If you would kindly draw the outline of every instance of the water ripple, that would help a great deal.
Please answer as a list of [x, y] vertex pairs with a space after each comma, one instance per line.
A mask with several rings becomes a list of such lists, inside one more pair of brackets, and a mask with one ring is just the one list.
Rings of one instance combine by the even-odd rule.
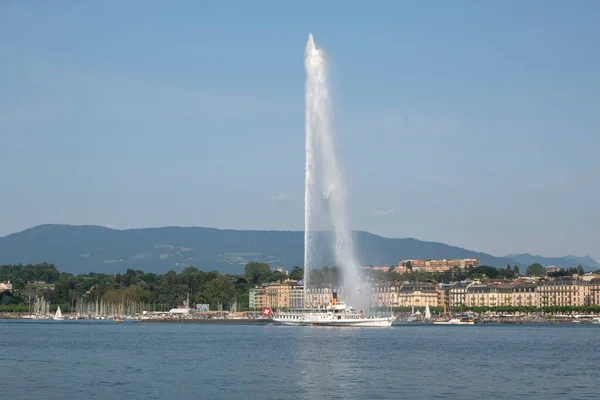
[[599, 326], [483, 326], [461, 327], [412, 326], [383, 329], [346, 330], [342, 329], [212, 325], [71, 323], [67, 324], [15, 323], [0, 321], [0, 374], [5, 398], [23, 398], [150, 399], [178, 398], [243, 399], [462, 399], [545, 399], [550, 398], [597, 399], [600, 356], [598, 349]]

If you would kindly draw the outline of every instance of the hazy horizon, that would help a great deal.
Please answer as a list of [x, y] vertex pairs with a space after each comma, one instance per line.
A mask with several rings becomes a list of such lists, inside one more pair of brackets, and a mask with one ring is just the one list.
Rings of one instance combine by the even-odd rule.
[[121, 228], [186, 225], [235, 229], [302, 230], [304, 219], [304, 46], [311, 31], [331, 60], [336, 140], [348, 192], [348, 209], [353, 230], [364, 230], [386, 237], [413, 237], [497, 255], [528, 253], [546, 256], [587, 255], [600, 259], [598, 225], [600, 123], [599, 26], [600, 3], [586, 0], [575, 3], [535, 0], [525, 2], [408, 4], [385, 0], [374, 4], [324, 4], [320, 2], [188, 3], [175, 6], [158, 2], [46, 3], [7, 2], [0, 4], [0, 175], [0, 237], [46, 223], [89, 224]]

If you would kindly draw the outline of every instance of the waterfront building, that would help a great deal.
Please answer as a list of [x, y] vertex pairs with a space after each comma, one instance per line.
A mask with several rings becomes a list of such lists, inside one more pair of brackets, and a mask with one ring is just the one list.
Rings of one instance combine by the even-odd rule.
[[[523, 279], [511, 281], [492, 279], [481, 282], [466, 281], [454, 283], [435, 285], [417, 282], [378, 282], [369, 287], [369, 292], [363, 292], [366, 307], [413, 307], [425, 307], [426, 303], [431, 307], [445, 307], [449, 310], [465, 307], [535, 307], [600, 305], [600, 277], [589, 280], [566, 278], [560, 278], [552, 280], [538, 281]], [[287, 280], [283, 282], [266, 283], [250, 289], [249, 305], [251, 309], [261, 309], [267, 307], [274, 309], [297, 309], [307, 307], [328, 306], [332, 302], [334, 288], [329, 284], [306, 289], [306, 299], [302, 281]], [[339, 288], [337, 292], [343, 296]]]
[[371, 307], [376, 307], [397, 306], [399, 305], [398, 300], [398, 293], [400, 289], [401, 285], [395, 282], [380, 282], [370, 287], [370, 303]]
[[190, 300], [189, 299], [189, 292], [186, 300], [183, 301], [182, 306], [175, 308], [171, 309], [168, 313], [170, 315], [184, 315], [193, 314], [196, 310], [192, 308], [189, 307]]
[[455, 285], [451, 283], [441, 283], [437, 285], [437, 289], [439, 298], [438, 305], [447, 309], [450, 309], [450, 289]]
[[304, 286], [298, 284], [290, 287], [289, 296], [289, 304], [288, 308], [293, 309], [297, 309], [304, 308]]
[[[262, 309], [268, 307], [275, 309], [295, 309], [307, 307], [317, 307], [329, 305], [332, 300], [334, 288], [328, 285], [326, 286], [308, 287], [306, 291], [306, 304], [304, 297], [304, 285], [298, 285], [296, 281], [289, 279], [283, 282], [265, 283], [250, 289], [249, 300], [250, 308]], [[343, 291], [338, 288], [337, 293], [343, 295]]]
[[262, 285], [255, 287], [254, 294], [255, 298], [254, 302], [256, 310], [257, 309], [263, 309], [267, 306], [266, 287]]
[[387, 283], [379, 283], [371, 287], [370, 303], [372, 307], [385, 307], [389, 306], [396, 307], [425, 307], [428, 303], [430, 307], [436, 307], [441, 304], [441, 300], [440, 294], [435, 285], [415, 282], [393, 283], [385, 282]]
[[592, 302], [593, 305], [600, 305], [600, 278], [595, 278], [589, 281], [591, 286], [589, 286], [590, 290], [590, 298]]
[[491, 307], [509, 307], [515, 305], [514, 291], [515, 287], [512, 283], [501, 282], [503, 283], [485, 283], [481, 284], [475, 283], [468, 287], [466, 297], [466, 304], [470, 306]]
[[514, 285], [510, 283], [504, 283], [500, 284], [491, 285], [490, 290], [490, 307], [511, 307], [514, 305], [513, 298], [513, 291]]
[[394, 306], [398, 306], [398, 291], [401, 285], [399, 285], [395, 282], [379, 282], [371, 286], [370, 295], [370, 301], [371, 307], [386, 307], [390, 305]]
[[286, 281], [280, 282], [264, 283], [254, 288], [254, 291], [250, 292], [249, 296], [252, 297], [252, 293], [254, 293], [254, 302], [249, 298], [249, 303], [254, 304], [254, 308], [261, 309], [268, 307], [272, 309], [285, 309], [290, 308], [290, 296], [292, 288], [296, 286], [296, 280], [287, 279]]
[[525, 282], [515, 284], [513, 287], [512, 292], [513, 299], [512, 301], [514, 306], [539, 307], [539, 293], [536, 289], [536, 285], [531, 283]]
[[564, 278], [560, 279], [550, 280], [540, 282], [537, 287], [537, 291], [539, 294], [539, 307], [565, 306], [587, 306], [595, 304], [595, 300], [592, 294], [592, 281], [586, 281], [569, 278]]
[[491, 280], [481, 283], [472, 283], [467, 287], [465, 297], [465, 305], [471, 307], [501, 307], [522, 306], [537, 307], [539, 303], [535, 285], [530, 283], [495, 281]]
[[403, 284], [398, 293], [398, 306], [403, 307], [425, 307], [428, 303], [430, 307], [437, 307], [441, 304], [439, 292], [435, 286], [430, 284], [417, 282], [415, 283], [407, 283]]
[[468, 287], [465, 297], [465, 305], [471, 307], [489, 307], [490, 299], [490, 289], [488, 285], [476, 283]]
[[454, 307], [466, 305], [466, 296], [468, 287], [474, 282], [467, 281], [463, 281], [455, 284], [450, 288], [448, 292], [449, 296], [449, 303], [450, 307]]
[[256, 287], [251, 287], [249, 290], [249, 309], [253, 310], [257, 308], [256, 301]]
[[[329, 305], [333, 298], [333, 290], [335, 289], [330, 286], [320, 286], [316, 287], [311, 287], [307, 288], [306, 293], [306, 307], [314, 307], [325, 306]], [[343, 298], [343, 293], [340, 289], [336, 289], [338, 295], [342, 295], [340, 298]]]

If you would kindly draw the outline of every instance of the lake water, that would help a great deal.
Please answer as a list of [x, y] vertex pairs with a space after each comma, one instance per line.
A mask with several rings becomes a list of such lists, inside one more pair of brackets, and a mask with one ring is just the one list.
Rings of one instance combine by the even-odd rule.
[[400, 326], [389, 328], [370, 328], [287, 327], [247, 325], [120, 323], [97, 321], [0, 321], [0, 388], [3, 398], [18, 399], [346, 399], [600, 399], [600, 325], [486, 325], [464, 326]]

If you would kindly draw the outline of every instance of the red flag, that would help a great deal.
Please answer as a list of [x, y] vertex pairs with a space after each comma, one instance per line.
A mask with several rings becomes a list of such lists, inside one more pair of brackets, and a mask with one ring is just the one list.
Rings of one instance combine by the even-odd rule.
[[269, 316], [273, 314], [273, 313], [270, 307], [267, 307], [262, 310], [262, 315], [265, 316]]

